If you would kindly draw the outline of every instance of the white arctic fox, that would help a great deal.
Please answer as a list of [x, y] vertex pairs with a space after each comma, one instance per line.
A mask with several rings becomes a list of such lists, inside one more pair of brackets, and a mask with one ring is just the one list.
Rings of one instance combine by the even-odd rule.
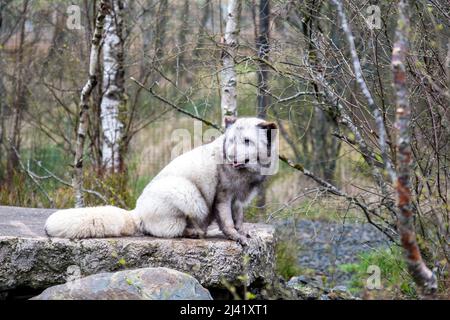
[[249, 203], [266, 176], [262, 172], [277, 160], [275, 139], [276, 132], [276, 124], [256, 118], [226, 118], [227, 129], [225, 133], [212, 142], [196, 148], [175, 158], [148, 184], [137, 201], [135, 210], [129, 211], [109, 206], [58, 210], [46, 220], [45, 230], [49, 236], [67, 238], [90, 238], [128, 236], [143, 233], [158, 237], [170, 238], [183, 236], [190, 237], [202, 237], [213, 220], [217, 220], [219, 227], [227, 237], [244, 245], [248, 244], [247, 235], [242, 229], [243, 219], [243, 206]]

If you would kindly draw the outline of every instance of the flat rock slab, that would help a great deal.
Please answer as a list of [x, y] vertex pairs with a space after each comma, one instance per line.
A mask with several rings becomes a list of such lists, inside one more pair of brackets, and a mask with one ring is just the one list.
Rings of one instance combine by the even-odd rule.
[[164, 268], [141, 268], [143, 269], [128, 270], [111, 273], [101, 273], [93, 275], [48, 288], [38, 295], [31, 300], [213, 300], [208, 290], [201, 286], [197, 280], [190, 275], [172, 269]]
[[33, 288], [40, 289], [97, 273], [149, 267], [166, 267], [190, 274], [207, 288], [224, 288], [224, 281], [238, 285], [243, 276], [248, 285], [257, 280], [270, 283], [274, 275], [274, 259], [275, 233], [273, 226], [261, 224], [243, 224], [251, 236], [250, 245], [244, 248], [235, 242], [226, 239], [217, 228], [212, 228], [205, 239], [188, 239], [184, 238], [168, 239], [149, 237], [129, 237], [74, 240], [46, 237], [44, 230], [45, 219], [56, 210], [42, 209], [34, 209], [0, 206], [0, 291], [21, 288]]

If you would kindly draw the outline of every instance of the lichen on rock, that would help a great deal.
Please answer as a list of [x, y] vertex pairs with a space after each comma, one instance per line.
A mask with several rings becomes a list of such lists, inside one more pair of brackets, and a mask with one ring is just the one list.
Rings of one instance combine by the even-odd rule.
[[166, 268], [141, 268], [143, 269], [128, 270], [111, 273], [101, 273], [78, 279], [59, 285], [51, 287], [32, 299], [33, 300], [212, 300], [211, 295], [196, 279], [189, 275], [178, 271]]
[[165, 239], [150, 237], [128, 237], [109, 239], [94, 239], [74, 240], [46, 237], [43, 227], [46, 219], [54, 210], [0, 207], [0, 292], [21, 288], [45, 289], [50, 286], [65, 283], [77, 277], [85, 277], [93, 274], [149, 267], [165, 267], [187, 273], [195, 278], [205, 287], [220, 288], [225, 289], [224, 282], [240, 285], [243, 278], [248, 286], [254, 283], [270, 283], [274, 276], [274, 259], [275, 232], [272, 226], [261, 224], [244, 224], [251, 236], [249, 247], [244, 247], [233, 241], [228, 240], [216, 229], [210, 229], [205, 239]]

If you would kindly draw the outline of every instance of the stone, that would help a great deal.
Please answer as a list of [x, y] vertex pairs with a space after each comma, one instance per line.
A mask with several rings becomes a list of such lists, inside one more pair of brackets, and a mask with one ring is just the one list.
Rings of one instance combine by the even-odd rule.
[[316, 287], [320, 289], [324, 289], [324, 285], [322, 277], [318, 276], [312, 276], [300, 275], [291, 278], [288, 283], [289, 286], [294, 287], [303, 284], [308, 284], [308, 286], [312, 286]]
[[208, 290], [201, 286], [197, 280], [188, 274], [167, 268], [141, 268], [143, 269], [128, 270], [109, 273], [101, 273], [93, 275], [48, 288], [39, 295], [30, 300], [212, 300], [211, 296]]
[[356, 299], [349, 291], [346, 286], [342, 285], [340, 285], [331, 289], [330, 295], [329, 293], [330, 298], [337, 300], [351, 300]]
[[245, 247], [224, 237], [217, 227], [211, 227], [205, 239], [188, 239], [184, 238], [170, 239], [155, 238], [147, 236], [74, 240], [46, 237], [44, 230], [45, 219], [55, 210], [43, 209], [32, 209], [0, 206], [0, 292], [20, 288], [43, 289], [54, 285], [61, 284], [73, 279], [99, 273], [150, 267], [165, 267], [187, 273], [197, 279], [203, 287], [225, 289], [227, 284], [239, 285], [244, 281], [245, 285], [271, 283], [274, 276], [274, 263], [275, 232], [273, 227], [265, 224], [243, 224], [251, 236], [249, 247]]
[[340, 286], [334, 286], [336, 287], [332, 288], [332, 291], [342, 293], [347, 293], [348, 291], [347, 287], [343, 285], [338, 285]]
[[320, 277], [300, 275], [291, 278], [288, 282], [287, 286], [295, 290], [297, 295], [302, 299], [307, 300], [354, 300], [358, 298], [352, 295], [345, 286], [341, 285], [330, 289], [323, 286], [323, 282]]

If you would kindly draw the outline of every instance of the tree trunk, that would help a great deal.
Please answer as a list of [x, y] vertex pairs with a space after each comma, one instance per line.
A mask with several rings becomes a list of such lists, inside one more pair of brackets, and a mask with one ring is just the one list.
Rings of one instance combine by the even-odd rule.
[[195, 49], [195, 54], [196, 56], [200, 56], [200, 55], [205, 48], [204, 49], [205, 42], [206, 44], [205, 38], [207, 35], [207, 24], [211, 14], [211, 0], [206, 0], [203, 5], [202, 11], [202, 15], [200, 21], [200, 23], [197, 35], [197, 41]]
[[149, 72], [150, 63], [149, 52], [151, 48], [151, 45], [154, 34], [153, 30], [152, 21], [154, 13], [153, 12], [153, 8], [150, 4], [143, 7], [141, 16], [140, 17], [138, 25], [140, 26], [140, 31], [142, 34], [142, 56], [140, 64], [140, 70], [139, 79], [142, 81]]
[[[5, 101], [7, 97], [7, 93], [4, 81], [5, 74], [4, 69], [4, 65], [5, 61], [3, 59], [2, 52], [0, 49], [0, 167], [2, 164], [3, 157], [6, 152], [5, 141], [4, 142], [5, 132], [5, 105]], [[7, 4], [3, 1], [0, 1], [0, 36], [2, 35], [3, 27], [2, 29], [3, 21], [3, 12]], [[3, 177], [3, 171], [0, 174], [0, 182]]]
[[[2, 163], [3, 154], [4, 136], [4, 102], [3, 102], [6, 97], [6, 92], [3, 81], [3, 74], [0, 73], [0, 167]], [[2, 177], [2, 176], [1, 172], [0, 175], [0, 181]], [[0, 58], [1, 60], [1, 55]]]
[[89, 101], [92, 91], [97, 84], [97, 73], [100, 51], [100, 42], [102, 38], [105, 17], [110, 9], [108, 0], [102, 0], [100, 3], [96, 19], [95, 30], [93, 34], [90, 52], [89, 71], [89, 78], [81, 92], [79, 108], [80, 110], [79, 121], [77, 133], [76, 148], [75, 152], [73, 186], [75, 193], [75, 207], [84, 207], [83, 188], [83, 165], [84, 145], [86, 137], [88, 125], [88, 121]]
[[341, 21], [341, 26], [347, 39], [351, 56], [352, 63], [356, 81], [367, 102], [367, 104], [375, 120], [378, 132], [378, 140], [380, 148], [380, 152], [386, 169], [392, 182], [396, 180], [395, 171], [391, 160], [389, 154], [387, 139], [387, 132], [380, 109], [376, 104], [365, 80], [356, 48], [353, 35], [344, 10], [343, 5], [341, 0], [332, 0], [337, 9], [338, 15]]
[[221, 96], [222, 122], [223, 127], [225, 124], [225, 116], [237, 116], [237, 94], [236, 87], [237, 81], [234, 61], [237, 51], [238, 45], [238, 41], [237, 37], [239, 33], [239, 20], [241, 8], [241, 0], [229, 0], [226, 21], [225, 33], [223, 41], [223, 48], [222, 57], [223, 67], [221, 71], [221, 85], [222, 89]]
[[[256, 40], [256, 46], [258, 53], [258, 57], [262, 60], [258, 60], [257, 85], [258, 90], [257, 95], [257, 117], [264, 119], [267, 117], [267, 110], [270, 104], [270, 97], [268, 93], [269, 88], [268, 85], [269, 72], [268, 67], [264, 61], [268, 58], [269, 49], [269, 38], [270, 16], [270, 0], [260, 0], [259, 9], [259, 27], [258, 29], [259, 33]], [[265, 212], [266, 204], [266, 186], [264, 183], [258, 191], [257, 202], [257, 207], [260, 208], [261, 212]]]
[[[160, 0], [160, 3], [158, 11], [155, 35], [155, 58], [158, 60], [161, 60], [164, 55], [164, 46], [166, 34], [166, 30], [168, 10], [168, 0]], [[159, 61], [159, 65], [161, 62]]]
[[9, 148], [8, 147], [7, 164], [6, 179], [7, 185], [11, 183], [17, 167], [19, 163], [18, 158], [18, 152], [20, 151], [20, 147], [21, 137], [20, 139], [22, 116], [26, 101], [24, 78], [25, 73], [24, 60], [25, 25], [26, 25], [28, 7], [29, 1], [25, 0], [23, 3], [23, 7], [21, 15], [22, 19], [20, 27], [19, 45], [16, 54], [15, 76], [14, 83], [14, 102], [12, 108], [12, 113], [11, 126], [8, 140]]
[[180, 15], [181, 23], [181, 27], [178, 36], [178, 45], [179, 51], [177, 59], [176, 67], [177, 81], [176, 80], [177, 86], [179, 82], [184, 83], [185, 79], [185, 74], [186, 52], [187, 48], [186, 43], [187, 45], [186, 37], [189, 31], [189, 12], [190, 8], [189, 4], [189, 0], [184, 0], [183, 8]]
[[267, 109], [270, 103], [270, 97], [267, 92], [269, 91], [268, 84], [269, 70], [264, 60], [268, 59], [269, 47], [269, 38], [270, 16], [270, 0], [260, 0], [259, 11], [259, 33], [256, 45], [258, 52], [258, 56], [261, 60], [258, 61], [259, 71], [257, 74], [258, 80], [257, 113], [258, 117], [266, 119]]
[[397, 130], [397, 175], [396, 182], [398, 214], [398, 229], [400, 236], [402, 245], [406, 254], [406, 262], [410, 272], [416, 283], [423, 289], [425, 294], [435, 293], [437, 286], [437, 281], [434, 275], [423, 262], [419, 248], [416, 239], [414, 224], [414, 216], [411, 192], [411, 175], [412, 157], [410, 135], [411, 107], [410, 107], [406, 82], [406, 59], [409, 43], [408, 35], [410, 26], [407, 10], [407, 4], [404, 0], [400, 0], [398, 5], [399, 11], [398, 23], [396, 33], [396, 40], [393, 47], [392, 59], [392, 63], [395, 93], [396, 97], [396, 118], [395, 127]]
[[124, 96], [124, 54], [122, 30], [123, 10], [123, 4], [121, 0], [112, 0], [112, 8], [105, 19], [105, 23], [103, 53], [103, 96], [101, 102], [101, 123], [103, 135], [102, 150], [102, 163], [105, 170], [110, 173], [116, 173], [122, 171], [123, 167], [123, 156], [121, 151], [124, 124], [121, 118], [125, 107]]
[[[64, 11], [64, 5], [57, 3], [54, 9], [54, 28], [51, 43], [46, 59], [45, 58], [44, 62], [47, 67], [52, 60], [54, 65], [54, 58], [59, 59], [63, 51], [63, 45], [66, 35], [66, 19], [64, 15], [59, 11]], [[56, 66], [58, 73], [62, 73], [63, 68], [63, 64], [60, 60], [56, 60], [59, 62]], [[60, 74], [58, 75], [61, 77], [64, 75]], [[43, 71], [48, 70], [44, 68]]]

